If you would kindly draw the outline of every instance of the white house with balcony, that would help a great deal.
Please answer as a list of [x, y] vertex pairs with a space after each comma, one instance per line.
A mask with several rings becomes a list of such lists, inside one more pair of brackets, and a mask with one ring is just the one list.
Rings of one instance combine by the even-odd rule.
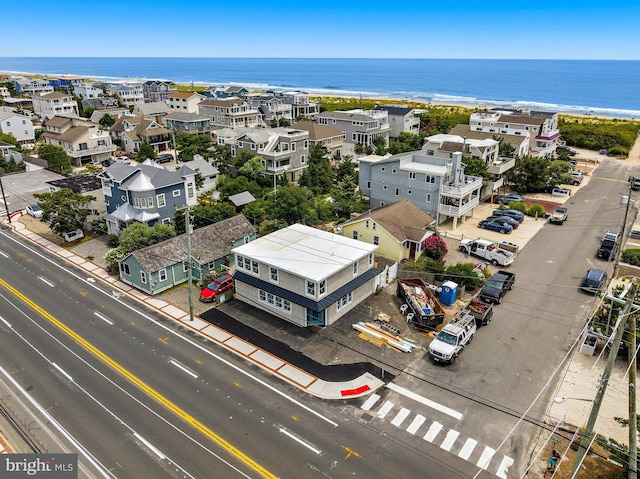
[[29, 79], [25, 78], [20, 78], [15, 80], [14, 86], [17, 95], [29, 96], [55, 92], [54, 89], [48, 80], [36, 78]]
[[36, 95], [32, 97], [34, 113], [39, 116], [45, 121], [50, 119], [56, 116], [79, 117], [78, 104], [73, 98], [72, 95], [58, 92], [53, 92], [40, 95]]
[[346, 111], [327, 111], [319, 113], [317, 117], [318, 124], [329, 126], [344, 133], [344, 149], [343, 154], [354, 154], [354, 149], [355, 145], [370, 146], [374, 147], [374, 138], [382, 137], [388, 146], [391, 129], [389, 122], [388, 113], [386, 110], [368, 110], [356, 109]]
[[101, 130], [99, 125], [84, 119], [55, 116], [44, 123], [44, 132], [41, 137], [44, 143], [62, 147], [71, 159], [72, 166], [80, 166], [88, 162], [99, 163], [109, 158], [117, 148], [113, 145], [108, 131]]
[[479, 111], [471, 114], [469, 126], [472, 131], [519, 136], [529, 135], [529, 154], [533, 156], [548, 157], [554, 155], [560, 134], [558, 127], [558, 112], [534, 111], [496, 108], [488, 111]]
[[243, 99], [235, 97], [227, 98], [213, 98], [207, 99], [199, 103], [198, 108], [198, 114], [209, 117], [211, 124], [214, 128], [223, 128], [227, 127], [234, 128], [244, 127], [255, 128], [264, 125], [261, 114], [257, 109], [253, 108]]
[[102, 84], [95, 82], [88, 82], [84, 81], [77, 84], [73, 86], [73, 93], [83, 99], [92, 99], [97, 98], [103, 95], [103, 91]]
[[137, 81], [125, 81], [127, 82], [105, 84], [107, 91], [110, 95], [117, 95], [125, 106], [129, 107], [144, 103], [145, 101], [144, 97], [143, 84]]
[[427, 154], [426, 150], [399, 154], [388, 157], [380, 157], [370, 156], [359, 159], [359, 186], [362, 192], [369, 197], [371, 207], [375, 208], [405, 199], [414, 204], [434, 218], [437, 225], [452, 219], [454, 230], [459, 222], [464, 222], [467, 217], [473, 216], [475, 207], [479, 205], [483, 179], [479, 177], [466, 175], [464, 171], [465, 166], [462, 160], [462, 151], [454, 152], [449, 159]]

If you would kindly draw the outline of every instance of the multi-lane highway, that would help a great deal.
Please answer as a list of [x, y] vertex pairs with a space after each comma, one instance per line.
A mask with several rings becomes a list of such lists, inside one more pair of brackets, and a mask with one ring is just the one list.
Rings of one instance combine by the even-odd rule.
[[334, 477], [453, 477], [470, 477], [478, 469], [467, 461], [443, 460], [447, 454], [438, 446], [424, 445], [412, 436], [389, 437], [338, 404], [327, 404], [263, 375], [260, 370], [198, 338], [184, 333], [175, 323], [141, 307], [131, 299], [114, 297], [110, 286], [92, 280], [83, 273], [3, 231], [0, 235], [0, 367], [63, 428], [67, 439], [54, 446], [52, 452], [77, 451], [86, 477]]

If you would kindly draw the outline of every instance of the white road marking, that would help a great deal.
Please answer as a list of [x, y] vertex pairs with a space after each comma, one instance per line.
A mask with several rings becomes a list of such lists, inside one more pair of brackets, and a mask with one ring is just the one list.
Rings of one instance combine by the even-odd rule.
[[12, 329], [12, 327], [10, 323], [6, 321], [3, 317], [0, 316], [0, 321], [2, 321], [8, 328]]
[[380, 398], [380, 396], [376, 394], [371, 394], [365, 402], [360, 408], [367, 411], [371, 409]]
[[52, 365], [71, 382], [73, 382], [73, 380], [71, 376], [59, 366], [54, 362], [53, 361]]
[[198, 378], [198, 375], [192, 371], [187, 367], [178, 362], [178, 361], [172, 359], [168, 361], [168, 362], [194, 378]]
[[0, 255], [1, 255], [6, 258], [9, 258], [9, 256], [5, 253], [1, 251], [0, 250]]
[[453, 430], [449, 430], [444, 440], [440, 446], [443, 450], [449, 451], [454, 444], [458, 437], [460, 433], [457, 431]]
[[96, 316], [110, 325], [113, 325], [113, 322], [98, 312], [94, 312], [94, 316], [95, 314]]
[[45, 278], [41, 276], [38, 276], [38, 280], [39, 279], [43, 282], [51, 287], [52, 287], [56, 286], [51, 282]]
[[134, 432], [134, 436], [162, 460], [166, 459], [166, 456], [157, 448], [141, 436], [136, 432]]
[[402, 423], [408, 416], [411, 412], [409, 409], [404, 408], [403, 407], [391, 422], [391, 424], [397, 427], [399, 427]]
[[427, 406], [444, 413], [459, 420], [463, 418], [463, 414], [454, 410], [417, 394], [393, 383], [388, 383], [386, 387], [396, 392]]
[[415, 435], [417, 431], [424, 422], [425, 422], [426, 418], [423, 416], [419, 414], [418, 413], [406, 430], [408, 432]]
[[390, 411], [393, 408], [394, 404], [389, 401], [386, 401], [378, 412], [377, 414], [379, 418], [384, 418]]
[[460, 457], [465, 460], [468, 460], [471, 455], [477, 444], [477, 441], [473, 439], [469, 438], [468, 438], [458, 455]]
[[434, 421], [427, 432], [424, 437], [425, 440], [429, 442], [433, 442], [438, 433], [442, 430], [443, 426], [442, 424], [436, 421]]
[[492, 458], [495, 453], [495, 449], [486, 446], [480, 458], [477, 462], [476, 465], [481, 468], [485, 470], [487, 470], [487, 469]]
[[321, 454], [322, 450], [318, 449], [302, 439], [287, 430], [283, 427], [280, 427], [279, 430], [282, 433], [286, 435], [295, 441], [304, 446], [313, 452], [317, 455]]
[[502, 479], [507, 479], [507, 473], [508, 469], [512, 464], [513, 466], [514, 461], [515, 460], [510, 457], [504, 455], [503, 459], [500, 464], [496, 473], [497, 476]]

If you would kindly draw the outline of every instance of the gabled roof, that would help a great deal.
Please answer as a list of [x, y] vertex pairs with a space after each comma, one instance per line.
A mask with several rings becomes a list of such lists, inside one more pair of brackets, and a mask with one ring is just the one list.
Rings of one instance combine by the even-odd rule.
[[198, 97], [205, 98], [205, 96], [200, 94], [196, 92], [188, 92], [178, 91], [169, 95], [169, 98], [188, 99], [194, 97]]
[[546, 120], [546, 118], [527, 115], [504, 114], [506, 115], [501, 115], [498, 121], [506, 123], [510, 123], [530, 125], [535, 125], [540, 126], [544, 124]]
[[62, 98], [71, 99], [71, 95], [67, 94], [62, 94], [64, 93], [53, 91], [55, 92], [46, 93], [42, 95], [33, 97], [36, 98], [45, 99], [49, 100], [58, 99], [64, 99]]
[[210, 120], [208, 116], [200, 115], [195, 113], [181, 112], [173, 111], [164, 117], [165, 121], [169, 120], [181, 122], [197, 122], [208, 121]]
[[412, 203], [407, 200], [402, 200], [370, 210], [342, 224], [344, 225], [355, 224], [369, 219], [373, 221], [394, 237], [399, 243], [408, 240], [418, 242], [425, 238], [425, 236], [429, 236], [433, 233], [425, 231], [425, 227], [434, 223], [436, 221], [431, 216]]
[[98, 175], [101, 178], [110, 179], [121, 185], [132, 180], [134, 176], [142, 174], [146, 176], [155, 189], [166, 187], [184, 182], [184, 176], [196, 174], [190, 168], [183, 166], [179, 171], [170, 171], [164, 168], [159, 168], [152, 166], [140, 164], [133, 166], [127, 165], [117, 162], [110, 166], [104, 171]]
[[165, 114], [169, 112], [170, 110], [169, 106], [164, 102], [150, 102], [148, 103], [142, 103], [135, 106], [135, 111], [142, 113], [144, 115]]
[[223, 107], [242, 106], [246, 104], [246, 101], [240, 98], [236, 97], [230, 97], [226, 98], [210, 98], [203, 101], [198, 104], [201, 106], [214, 106]]
[[190, 169], [200, 173], [203, 177], [207, 178], [219, 175], [219, 169], [213, 165], [203, 157], [197, 153], [192, 161], [187, 162]]
[[413, 111], [413, 109], [403, 105], [390, 105], [384, 104], [386, 105], [376, 105], [374, 110], [380, 110], [387, 111], [391, 115], [404, 116]]
[[311, 121], [305, 120], [306, 121], [301, 121], [294, 124], [290, 127], [294, 128], [307, 131], [309, 134], [309, 139], [313, 141], [320, 141], [325, 139], [338, 137], [343, 135], [342, 132], [329, 126], [319, 124]]
[[229, 196], [228, 199], [233, 205], [237, 207], [239, 206], [243, 206], [256, 200], [255, 199], [252, 194], [248, 191], [243, 192]]
[[101, 179], [96, 175], [79, 175], [81, 176], [67, 177], [57, 180], [47, 181], [46, 183], [58, 188], [67, 188], [77, 194], [82, 194], [101, 189], [102, 185]]

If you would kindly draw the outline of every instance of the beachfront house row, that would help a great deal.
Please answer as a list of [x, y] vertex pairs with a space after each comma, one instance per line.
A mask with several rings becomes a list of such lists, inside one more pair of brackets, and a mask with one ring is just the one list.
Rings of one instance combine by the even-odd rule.
[[54, 89], [47, 79], [33, 79], [22, 78], [15, 80], [14, 87], [17, 95], [28, 96], [39, 95], [47, 93], [53, 93]]
[[[188, 273], [186, 235], [182, 234], [156, 244], [134, 251], [119, 261], [119, 274], [122, 281], [150, 295], [154, 295], [187, 281]], [[230, 268], [233, 264], [232, 248], [250, 242], [256, 238], [256, 230], [243, 215], [237, 215], [211, 225], [196, 229], [191, 234], [191, 276], [194, 281], [204, 281]]]
[[165, 80], [149, 80], [144, 82], [142, 86], [144, 99], [146, 103], [163, 102], [167, 102], [169, 95], [177, 91], [177, 87], [174, 82]]
[[300, 130], [308, 131], [309, 135], [310, 151], [318, 143], [323, 145], [327, 150], [327, 156], [331, 159], [341, 157], [344, 144], [344, 140], [345, 134], [337, 129], [308, 120], [303, 120], [292, 125], [291, 127]]
[[125, 106], [130, 107], [134, 107], [134, 106], [145, 102], [142, 83], [137, 81], [128, 81], [120, 83], [106, 83], [105, 86], [108, 94], [117, 96]]
[[375, 148], [374, 139], [380, 137], [384, 139], [385, 145], [389, 145], [389, 140], [391, 127], [388, 121], [388, 115], [387, 111], [377, 110], [367, 110], [356, 109], [345, 111], [326, 111], [322, 112], [317, 115], [317, 122], [321, 125], [329, 126], [345, 133], [343, 154], [355, 155], [355, 145], [370, 146]]
[[198, 104], [198, 113], [209, 118], [212, 126], [215, 128], [221, 128], [228, 127], [232, 128], [245, 127], [255, 128], [260, 126], [264, 126], [260, 113], [257, 109], [251, 108], [245, 100], [235, 97], [231, 97], [220, 99], [207, 99]]
[[236, 270], [233, 274], [237, 299], [301, 327], [331, 325], [376, 291], [379, 270], [374, 266], [374, 252], [377, 246], [299, 224], [294, 224], [233, 249]]
[[388, 112], [388, 121], [391, 128], [390, 135], [391, 139], [397, 139], [401, 133], [419, 134], [420, 130], [420, 118], [415, 115], [415, 110], [404, 105], [385, 104], [383, 105], [376, 105], [374, 109], [375, 110]]
[[262, 120], [266, 125], [270, 125], [273, 119], [276, 123], [274, 126], [279, 126], [284, 123], [291, 124], [293, 119], [292, 114], [292, 105], [284, 103], [283, 99], [277, 97], [273, 94], [269, 93], [255, 93], [246, 95], [244, 98], [248, 103], [250, 107], [259, 111], [262, 116]]
[[392, 261], [414, 260], [423, 252], [425, 240], [434, 234], [433, 229], [427, 229], [435, 225], [435, 219], [407, 200], [401, 200], [396, 202], [375, 208], [354, 217], [338, 226], [337, 230], [341, 235], [378, 246], [376, 255]]
[[140, 222], [152, 226], [157, 222], [168, 224], [172, 223], [175, 210], [188, 206], [194, 206], [197, 202], [195, 179], [195, 171], [185, 166], [177, 170], [169, 171], [161, 166], [150, 164], [139, 164], [135, 166], [131, 166], [116, 162], [99, 174], [102, 184], [102, 192], [104, 196], [107, 213], [105, 217], [107, 225], [107, 233], [113, 235], [119, 235], [121, 229], [134, 222]]
[[35, 136], [32, 119], [29, 116], [17, 113], [12, 109], [8, 108], [6, 109], [2, 108], [0, 111], [0, 133], [7, 134], [11, 134], [22, 146], [29, 146], [35, 144]]
[[523, 157], [528, 155], [530, 143], [530, 136], [529, 132], [524, 132], [524, 134], [514, 135], [484, 132], [472, 130], [470, 126], [465, 124], [458, 124], [447, 133], [460, 137], [475, 140], [495, 139], [511, 145], [513, 148], [513, 157]]
[[312, 120], [316, 118], [320, 110], [320, 106], [319, 102], [311, 101], [310, 102], [308, 93], [300, 91], [286, 91], [282, 92], [276, 92], [276, 97], [281, 97], [285, 104], [290, 104], [292, 109], [291, 113], [294, 120], [300, 120], [305, 119]]
[[160, 125], [157, 121], [136, 116], [131, 115], [129, 116], [121, 116], [110, 129], [110, 133], [113, 139], [121, 141], [122, 149], [131, 154], [135, 154], [139, 151], [141, 144], [145, 142], [150, 144], [157, 153], [170, 149], [171, 141], [171, 131]]
[[176, 91], [168, 96], [168, 105], [171, 112], [198, 113], [198, 104], [207, 98], [205, 96], [195, 92], [190, 92]]
[[554, 155], [560, 134], [558, 127], [558, 112], [550, 112], [495, 108], [487, 111], [478, 111], [471, 114], [469, 124], [471, 129], [475, 131], [513, 135], [530, 135], [529, 154], [533, 156], [548, 157]]
[[103, 89], [102, 84], [95, 82], [81, 82], [73, 86], [73, 93], [77, 96], [83, 99], [92, 99], [97, 98], [103, 95]]
[[473, 215], [474, 209], [479, 203], [483, 178], [466, 175], [464, 171], [465, 166], [462, 160], [462, 152], [453, 152], [450, 158], [442, 158], [430, 155], [425, 150], [398, 154], [388, 157], [376, 157], [370, 156], [359, 159], [359, 187], [363, 193], [369, 197], [371, 207], [374, 208], [405, 199], [411, 202], [436, 219], [436, 226], [452, 218], [454, 230], [459, 221], [464, 222], [467, 217]]
[[282, 127], [280, 128], [247, 128], [235, 130], [233, 135], [224, 142], [229, 147], [233, 158], [237, 157], [240, 151], [245, 151], [255, 156], [260, 156], [265, 169], [265, 174], [274, 177], [286, 174], [289, 182], [298, 183], [303, 171], [308, 167], [309, 143], [309, 135], [307, 131]]
[[40, 95], [35, 95], [32, 97], [34, 113], [39, 116], [45, 121], [57, 115], [72, 117], [79, 117], [78, 104], [73, 98], [72, 95], [58, 92], [53, 92]]
[[43, 123], [44, 131], [41, 138], [45, 144], [53, 145], [62, 147], [70, 158], [72, 166], [81, 166], [87, 163], [100, 163], [110, 157], [118, 149], [112, 142], [109, 132], [100, 129], [99, 125], [83, 118], [72, 118], [64, 116], [55, 116]]
[[233, 97], [237, 97], [242, 98], [249, 93], [249, 90], [244, 87], [237, 85], [232, 85], [228, 86], [218, 86], [207, 89], [204, 93], [208, 98], [216, 98], [220, 99]]

